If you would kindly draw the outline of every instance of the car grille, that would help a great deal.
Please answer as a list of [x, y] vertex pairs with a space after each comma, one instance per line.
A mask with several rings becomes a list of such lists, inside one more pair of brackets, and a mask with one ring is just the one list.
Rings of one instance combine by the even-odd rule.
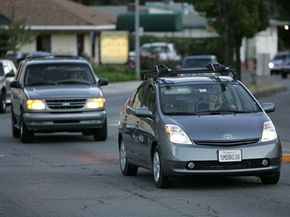
[[244, 160], [240, 162], [228, 162], [208, 161], [196, 161], [198, 162], [192, 161], [195, 165], [196, 166], [192, 169], [190, 170], [221, 170], [240, 169], [261, 168], [262, 168], [271, 166], [271, 163], [268, 159], [268, 162], [270, 162], [267, 166], [263, 166], [261, 162], [265, 159], [255, 159], [253, 160]]
[[216, 146], [231, 146], [244, 145], [256, 143], [259, 141], [259, 138], [254, 138], [256, 139], [240, 140], [231, 140], [213, 141], [194, 141], [195, 144], [199, 145]]
[[59, 99], [57, 100], [46, 100], [46, 103], [49, 108], [53, 110], [63, 110], [76, 109], [80, 109], [84, 107], [86, 102], [86, 99]]

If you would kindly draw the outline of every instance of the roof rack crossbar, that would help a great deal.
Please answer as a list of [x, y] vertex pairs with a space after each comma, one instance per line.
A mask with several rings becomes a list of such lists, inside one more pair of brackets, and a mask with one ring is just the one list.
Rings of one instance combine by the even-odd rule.
[[237, 70], [234, 69], [228, 66], [227, 66], [220, 64], [210, 64], [205, 68], [184, 69], [171, 69], [165, 65], [154, 65], [154, 67], [153, 71], [151, 71], [144, 73], [144, 80], [147, 80], [151, 78], [156, 81], [159, 77], [164, 76], [176, 76], [179, 74], [206, 74], [215, 73], [219, 74], [223, 76], [227, 76], [230, 74], [232, 74], [233, 79], [236, 80], [238, 79], [237, 74]]

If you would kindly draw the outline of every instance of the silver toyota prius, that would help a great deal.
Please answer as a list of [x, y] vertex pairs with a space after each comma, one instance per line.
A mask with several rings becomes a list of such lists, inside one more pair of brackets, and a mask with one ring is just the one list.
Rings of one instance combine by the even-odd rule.
[[260, 104], [241, 82], [237, 78], [236, 73], [227, 67], [220, 65], [210, 65], [209, 67], [200, 69], [172, 70], [165, 67], [156, 67], [154, 71], [148, 74], [140, 86], [130, 95], [121, 111], [118, 140], [120, 168], [123, 175], [136, 175], [139, 167], [147, 168], [152, 171], [154, 181], [157, 187], [169, 187], [172, 183], [174, 176], [193, 175], [210, 175], [259, 176], [263, 184], [275, 184], [279, 182], [282, 152], [280, 141], [273, 123], [266, 113], [275, 111], [274, 103], [266, 103]]

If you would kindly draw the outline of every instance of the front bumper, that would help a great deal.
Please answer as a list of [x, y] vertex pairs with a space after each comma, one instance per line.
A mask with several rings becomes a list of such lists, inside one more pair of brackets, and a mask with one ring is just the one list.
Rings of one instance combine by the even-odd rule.
[[[188, 175], [218, 175], [216, 174], [225, 175], [265, 175], [280, 171], [282, 154], [281, 146], [280, 142], [277, 140], [273, 142], [259, 143], [249, 145], [225, 147], [221, 146], [205, 146], [201, 145], [183, 146], [171, 144], [171, 150], [167, 150], [165, 156], [162, 160], [164, 171], [165, 174], [169, 176]], [[218, 157], [218, 150], [241, 150], [242, 156], [242, 162], [219, 162]], [[188, 165], [190, 162], [194, 163], [194, 167], [189, 169]], [[263, 160], [267, 160], [269, 164], [265, 166], [262, 163]]]
[[23, 117], [27, 128], [32, 131], [36, 132], [49, 131], [53, 132], [64, 131], [81, 131], [91, 129], [95, 129], [103, 127], [106, 120], [106, 110], [89, 112], [61, 113], [24, 113]]

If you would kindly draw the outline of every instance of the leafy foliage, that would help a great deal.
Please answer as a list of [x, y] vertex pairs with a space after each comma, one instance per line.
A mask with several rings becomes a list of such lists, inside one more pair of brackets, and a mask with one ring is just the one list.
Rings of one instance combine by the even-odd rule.
[[20, 47], [32, 41], [35, 36], [35, 33], [31, 32], [26, 26], [25, 24], [25, 20], [16, 20], [13, 12], [11, 16], [11, 21], [9, 25], [5, 26], [0, 26], [0, 49], [2, 53], [7, 50], [11, 50], [15, 51], [19, 50]]
[[265, 2], [262, 0], [218, 0], [220, 1], [212, 0], [194, 0], [193, 2], [196, 10], [208, 18], [210, 23], [216, 30], [220, 34], [223, 39], [225, 49], [224, 60], [227, 64], [232, 62], [233, 55], [231, 50], [235, 50], [236, 55], [237, 59], [236, 66], [239, 70], [240, 66], [239, 51], [243, 37], [252, 37], [258, 32], [264, 29], [268, 26], [268, 13], [266, 9]]

